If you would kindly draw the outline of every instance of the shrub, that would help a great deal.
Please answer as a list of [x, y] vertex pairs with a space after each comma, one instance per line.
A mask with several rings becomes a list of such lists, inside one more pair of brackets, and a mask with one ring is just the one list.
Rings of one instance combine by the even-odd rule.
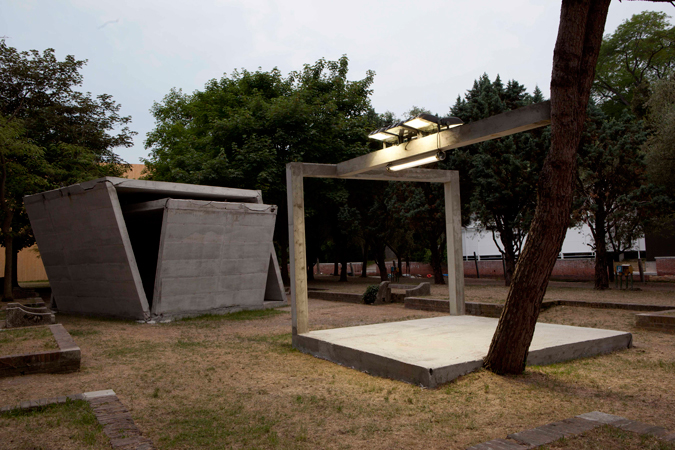
[[371, 285], [369, 286], [368, 286], [365, 292], [362, 297], [364, 304], [371, 304], [375, 303], [379, 289], [379, 285]]

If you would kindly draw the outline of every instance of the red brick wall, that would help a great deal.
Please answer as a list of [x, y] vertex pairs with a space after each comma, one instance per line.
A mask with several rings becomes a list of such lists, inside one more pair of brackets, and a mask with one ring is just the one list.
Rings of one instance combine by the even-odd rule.
[[671, 275], [675, 275], [675, 257], [656, 257], [656, 270], [658, 276]]
[[[594, 269], [595, 261], [591, 259], [566, 259], [557, 261], [552, 274], [552, 278], [556, 279], [579, 280], [592, 280], [594, 277]], [[478, 262], [479, 273], [481, 278], [503, 278], [503, 265], [501, 260], [483, 260]], [[430, 264], [418, 262], [410, 262], [410, 274], [413, 276], [420, 276], [427, 279], [429, 275], [433, 275], [433, 271]], [[465, 277], [472, 278], [476, 278], [476, 266], [474, 261], [464, 261], [464, 269]], [[670, 259], [662, 258], [660, 260], [665, 271], [665, 264], [670, 264], [669, 269], [671, 271], [663, 274], [671, 274], [675, 275], [675, 258]], [[322, 263], [320, 266], [320, 273], [326, 275], [331, 275], [334, 267], [332, 263]], [[355, 275], [360, 275], [361, 271], [361, 263], [352, 263]], [[374, 272], [372, 269], [367, 273], [372, 276], [379, 276], [379, 270], [375, 267]], [[387, 270], [391, 270], [391, 262], [387, 262]], [[403, 272], [408, 273], [404, 262], [403, 263]], [[444, 273], [447, 273], [447, 267], [443, 266]], [[659, 261], [657, 258], [657, 272], [659, 269]], [[318, 269], [315, 265], [315, 274], [319, 273]]]

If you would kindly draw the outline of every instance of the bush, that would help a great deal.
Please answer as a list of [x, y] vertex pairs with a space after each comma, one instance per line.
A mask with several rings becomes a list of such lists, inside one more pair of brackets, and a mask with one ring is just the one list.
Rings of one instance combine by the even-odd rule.
[[368, 286], [365, 292], [362, 297], [364, 304], [371, 304], [375, 303], [379, 289], [379, 285], [371, 285], [369, 286]]

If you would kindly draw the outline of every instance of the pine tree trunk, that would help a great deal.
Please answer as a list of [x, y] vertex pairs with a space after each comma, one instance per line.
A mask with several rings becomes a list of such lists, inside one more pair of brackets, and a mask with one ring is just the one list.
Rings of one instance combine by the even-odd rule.
[[434, 273], [434, 280], [435, 284], [441, 285], [445, 284], [443, 277], [441, 254], [437, 245], [433, 242], [430, 249], [431, 255], [431, 263], [432, 269]]
[[368, 245], [366, 242], [363, 247], [363, 261], [361, 271], [361, 277], [363, 278], [367, 278], [367, 273], [368, 253]]
[[13, 243], [12, 260], [12, 287], [14, 288], [18, 288], [20, 287], [18, 283], [18, 255], [19, 251], [17, 249], [17, 245]]
[[386, 264], [385, 257], [385, 247], [383, 246], [380, 248], [376, 248], [375, 255], [376, 262], [379, 270], [380, 274], [381, 281], [388, 281], [388, 277]]
[[5, 262], [4, 275], [3, 298], [3, 302], [8, 302], [13, 301], [13, 291], [11, 279], [12, 277], [13, 257], [12, 259], [13, 247], [13, 239], [9, 236], [8, 232], [10, 231], [9, 229], [6, 231], [3, 229], [5, 236], [3, 240], [3, 245], [5, 248]]
[[289, 253], [288, 246], [283, 243], [280, 245], [281, 255], [281, 262], [280, 269], [282, 280], [284, 286], [290, 286], [290, 279], [288, 267], [289, 267]]
[[500, 374], [521, 374], [525, 367], [527, 355], [548, 282], [564, 239], [569, 221], [575, 178], [576, 153], [580, 141], [586, 110], [610, 0], [563, 0], [558, 34], [554, 52], [551, 86], [551, 148], [545, 160], [540, 177], [537, 206], [528, 238], [517, 265], [510, 290], [487, 356], [484, 363], [487, 369]]
[[607, 263], [608, 259], [606, 243], [606, 216], [604, 204], [600, 199], [596, 204], [595, 221], [595, 245], [596, 249], [595, 268], [595, 289], [600, 290], [604, 290], [609, 288], [608, 267]]
[[339, 276], [339, 264], [338, 259], [335, 255], [334, 266], [334, 270], [332, 275], [335, 276]]
[[348, 264], [346, 256], [341, 257], [341, 269], [339, 282], [347, 282], [348, 280]]

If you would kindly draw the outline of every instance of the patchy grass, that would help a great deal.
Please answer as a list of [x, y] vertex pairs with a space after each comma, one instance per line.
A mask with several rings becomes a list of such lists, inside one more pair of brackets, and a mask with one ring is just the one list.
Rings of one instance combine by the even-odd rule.
[[57, 405], [52, 405], [28, 411], [18, 410], [0, 414], [0, 440], [3, 449], [20, 449], [25, 450], [58, 448], [63, 449], [110, 449], [109, 439], [102, 433], [102, 427], [98, 422], [89, 405], [86, 401], [79, 400]]
[[5, 356], [29, 353], [34, 353], [57, 350], [58, 346], [54, 338], [52, 333], [48, 327], [27, 327], [25, 328], [0, 330], [0, 356]]
[[275, 309], [263, 309], [261, 310], [245, 310], [227, 314], [206, 314], [194, 317], [188, 317], [177, 320], [176, 323], [184, 322], [205, 321], [239, 321], [258, 320], [286, 313]]
[[[69, 330], [79, 330], [75, 339], [82, 350], [82, 370], [75, 374], [39, 375], [0, 379], [0, 405], [14, 404], [25, 400], [113, 388], [142, 431], [161, 449], [220, 448], [374, 449], [409, 448], [462, 448], [583, 413], [598, 410], [675, 430], [675, 335], [634, 329], [634, 311], [557, 307], [544, 311], [539, 319], [546, 322], [620, 330], [633, 332], [635, 348], [601, 356], [547, 366], [529, 367], [523, 375], [503, 377], [481, 370], [433, 390], [364, 374], [293, 350], [291, 343], [291, 319], [288, 308], [215, 317], [209, 316], [156, 325], [59, 315], [59, 320]], [[376, 306], [309, 300], [309, 325], [312, 330], [437, 316], [442, 314], [404, 309], [400, 304]], [[567, 290], [591, 298], [597, 292], [576, 287]], [[671, 292], [657, 294], [665, 299], [675, 300], [675, 284]], [[596, 294], [609, 298], [626, 294], [611, 291]], [[469, 287], [474, 293], [502, 287]], [[20, 428], [15, 432], [21, 436], [28, 432]]]
[[654, 437], [646, 435], [642, 435], [610, 426], [605, 425], [572, 438], [564, 438], [545, 446], [541, 447], [542, 450], [553, 449], [596, 450], [616, 449], [629, 450], [675, 450], [675, 444], [662, 441]]

